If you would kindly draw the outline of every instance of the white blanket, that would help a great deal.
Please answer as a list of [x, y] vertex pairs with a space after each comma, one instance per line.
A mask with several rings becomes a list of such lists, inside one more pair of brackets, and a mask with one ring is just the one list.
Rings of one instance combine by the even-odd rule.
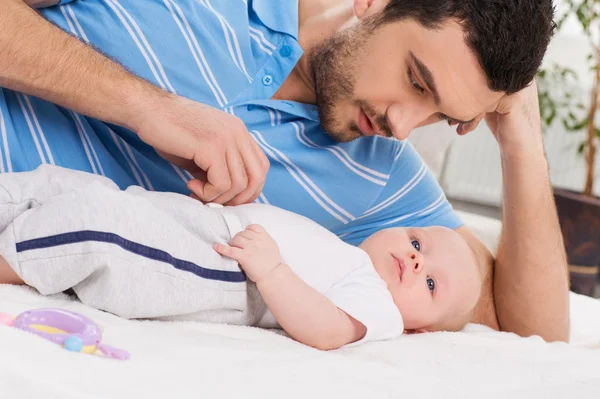
[[303, 346], [278, 333], [253, 328], [203, 324], [129, 321], [86, 307], [65, 296], [42, 297], [30, 289], [0, 285], [0, 311], [15, 314], [39, 307], [60, 307], [83, 313], [104, 327], [105, 343], [129, 350], [133, 356], [128, 362], [70, 352], [35, 336], [10, 327], [0, 326], [0, 398], [9, 398], [217, 398], [462, 398], [600, 398], [600, 350], [589, 348], [600, 348], [600, 302], [572, 294], [573, 323], [573, 339], [571, 344], [547, 344], [537, 337], [523, 339], [511, 334], [494, 332], [482, 326], [470, 325], [462, 333], [440, 333], [406, 336], [392, 342], [381, 342], [325, 353]]

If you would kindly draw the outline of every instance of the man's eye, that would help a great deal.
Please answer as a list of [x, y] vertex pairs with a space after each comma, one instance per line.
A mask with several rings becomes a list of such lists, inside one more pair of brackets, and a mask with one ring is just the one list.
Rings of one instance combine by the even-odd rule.
[[429, 289], [431, 293], [433, 293], [435, 289], [435, 282], [432, 278], [428, 277], [426, 281], [427, 281], [428, 289]]
[[451, 122], [449, 118], [444, 114], [438, 114], [438, 119], [441, 121], [445, 121], [449, 124], [447, 125], [451, 125]]
[[407, 72], [411, 85], [422, 94], [425, 92], [425, 89], [421, 86], [419, 84], [415, 79], [413, 74], [410, 68], [408, 68]]
[[416, 240], [412, 240], [411, 243], [411, 244], [416, 250], [420, 252], [421, 250], [421, 246], [420, 242]]

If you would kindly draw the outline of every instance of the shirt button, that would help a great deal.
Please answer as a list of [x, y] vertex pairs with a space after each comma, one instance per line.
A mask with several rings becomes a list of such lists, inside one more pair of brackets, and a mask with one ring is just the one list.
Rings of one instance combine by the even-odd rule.
[[265, 75], [262, 79], [262, 83], [266, 86], [270, 86], [273, 82], [273, 76], [271, 75]]
[[248, 105], [247, 108], [248, 111], [252, 111], [254, 109], [254, 105]]
[[285, 57], [289, 57], [290, 56], [292, 52], [292, 48], [288, 45], [285, 45], [281, 47], [280, 52], [281, 56]]

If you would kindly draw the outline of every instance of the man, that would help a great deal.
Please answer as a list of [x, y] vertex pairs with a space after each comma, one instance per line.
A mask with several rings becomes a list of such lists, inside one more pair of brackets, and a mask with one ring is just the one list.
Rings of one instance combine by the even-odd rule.
[[[553, 30], [551, 1], [325, 0], [276, 1], [272, 0], [190, 1], [158, 0], [141, 3], [132, 0], [60, 1], [66, 5], [41, 10], [42, 18], [30, 8], [57, 5], [57, 0], [4, 0], [0, 36], [0, 111], [2, 172], [29, 170], [44, 162], [106, 175], [122, 186], [138, 184], [149, 189], [184, 192], [186, 185], [200, 200], [237, 204], [257, 199], [306, 215], [355, 245], [376, 229], [398, 225], [442, 225], [455, 229], [465, 236], [479, 260], [487, 281], [475, 321], [523, 335], [539, 334], [547, 340], [568, 340], [568, 287], [566, 264], [543, 151], [535, 83], [531, 84]], [[484, 116], [499, 143], [504, 177], [504, 226], [494, 270], [492, 257], [455, 216], [437, 184], [409, 144], [376, 136], [406, 137], [413, 128], [445, 119], [463, 135], [473, 130]], [[81, 40], [71, 37], [43, 19], [48, 20]], [[83, 42], [96, 46], [106, 57]]]

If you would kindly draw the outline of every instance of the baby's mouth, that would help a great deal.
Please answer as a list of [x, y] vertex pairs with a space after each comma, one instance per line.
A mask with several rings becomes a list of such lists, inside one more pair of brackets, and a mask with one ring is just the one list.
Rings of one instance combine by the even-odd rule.
[[406, 267], [404, 262], [402, 259], [394, 257], [393, 255], [394, 262], [396, 266], [400, 282], [402, 282], [403, 273]]

